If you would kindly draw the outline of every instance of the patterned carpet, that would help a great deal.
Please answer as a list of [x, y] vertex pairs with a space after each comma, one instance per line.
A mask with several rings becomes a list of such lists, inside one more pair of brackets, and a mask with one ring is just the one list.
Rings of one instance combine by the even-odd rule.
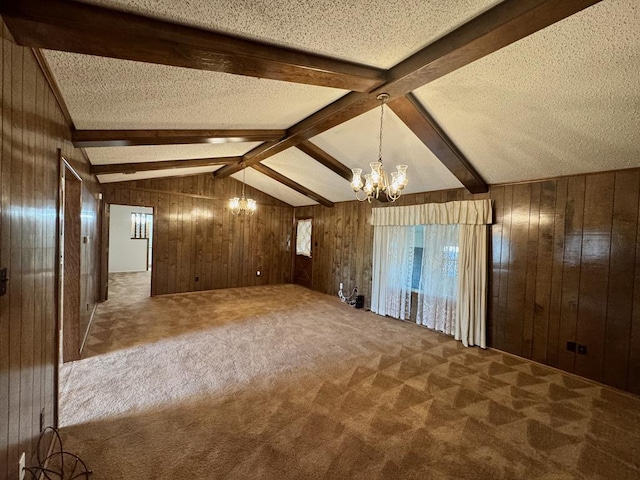
[[80, 455], [94, 471], [94, 479], [541, 479], [640, 479], [640, 399], [547, 367], [492, 350], [466, 349], [449, 337], [409, 324], [353, 309], [335, 298], [292, 285], [232, 289], [149, 298], [147, 274], [118, 274], [110, 277], [110, 300], [99, 306], [82, 360], [63, 366], [60, 411], [65, 448]]

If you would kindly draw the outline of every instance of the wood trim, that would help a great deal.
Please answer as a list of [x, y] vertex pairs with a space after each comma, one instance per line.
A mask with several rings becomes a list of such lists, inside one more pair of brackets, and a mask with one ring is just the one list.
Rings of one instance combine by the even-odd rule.
[[87, 340], [89, 332], [91, 328], [95, 315], [98, 304], [96, 302], [93, 307], [92, 311], [87, 328], [86, 329], [81, 344], [79, 353], [82, 355], [83, 350]]
[[[600, 1], [596, 0], [506, 0], [497, 5], [398, 64], [389, 71], [387, 82], [368, 93], [352, 92], [289, 128], [285, 138], [268, 146], [260, 146], [245, 155], [244, 161], [249, 167], [285, 149], [300, 143], [379, 106], [377, 95], [386, 91], [394, 99], [405, 95], [416, 89], [525, 37], [574, 14]], [[216, 172], [216, 177], [222, 178], [238, 171], [242, 167], [228, 166]]]
[[489, 190], [486, 183], [464, 155], [433, 118], [411, 93], [404, 96], [396, 98], [388, 104], [393, 111], [431, 151], [438, 159], [465, 187], [471, 193], [485, 193]]
[[263, 174], [302, 194], [308, 197], [326, 207], [333, 207], [334, 203], [292, 180], [272, 169], [262, 164], [254, 164], [253, 168]]
[[98, 302], [103, 302], [108, 300], [108, 273], [109, 236], [110, 218], [109, 205], [104, 201], [103, 194], [100, 194], [99, 203], [100, 203], [99, 210], [99, 223], [100, 227], [99, 231], [100, 239], [100, 262], [99, 266], [100, 270], [99, 277], [99, 285]]
[[7, 0], [2, 2], [1, 11], [5, 22], [18, 44], [26, 46], [198, 69], [359, 91], [368, 91], [385, 82], [385, 71], [376, 68], [296, 50], [280, 47], [147, 17], [67, 0]]
[[323, 165], [342, 177], [349, 182], [351, 182], [353, 174], [351, 170], [332, 156], [314, 144], [307, 140], [298, 143], [297, 148]]
[[188, 168], [208, 166], [224, 165], [240, 161], [242, 157], [221, 157], [217, 158], [191, 159], [181, 160], [163, 161], [128, 163], [117, 164], [91, 165], [91, 173], [97, 175], [120, 173], [130, 174], [145, 171], [149, 171], [166, 170], [180, 168]]
[[[123, 182], [112, 182], [110, 183], [102, 184], [107, 188], [113, 186], [117, 188], [125, 188], [132, 192], [140, 192], [158, 194], [167, 194], [190, 198], [211, 200], [220, 201], [228, 201], [229, 197], [219, 196], [214, 196], [202, 195], [165, 190], [141, 187], [134, 187], [128, 186]], [[262, 202], [255, 202], [259, 205], [265, 205], [283, 208], [291, 208], [291, 206], [279, 200], [283, 205], [273, 205]], [[111, 204], [118, 204], [116, 201]], [[148, 205], [138, 205], [141, 206], [150, 206]], [[173, 178], [181, 178], [179, 177], [170, 177]]]
[[149, 145], [190, 144], [214, 143], [251, 142], [277, 141], [285, 136], [286, 130], [267, 130], [262, 130], [76, 130], [72, 132], [72, 141], [75, 147], [103, 147]]
[[41, 51], [36, 48], [31, 48], [31, 51], [48, 84], [52, 91], [57, 103], [61, 110], [66, 121], [69, 127], [72, 131], [75, 127], [69, 111], [63, 97], [59, 87], [52, 73], [48, 64]]

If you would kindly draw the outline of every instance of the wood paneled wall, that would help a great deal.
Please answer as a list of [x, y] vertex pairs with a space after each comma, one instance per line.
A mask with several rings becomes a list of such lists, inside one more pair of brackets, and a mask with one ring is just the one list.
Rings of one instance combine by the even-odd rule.
[[[567, 177], [544, 181], [491, 187], [488, 194], [472, 195], [463, 190], [456, 190], [408, 195], [390, 206], [485, 198], [494, 199], [495, 222], [491, 229], [491, 258], [488, 338], [490, 346], [626, 390], [640, 395], [640, 250], [639, 213], [640, 169]], [[366, 296], [366, 306], [370, 305], [372, 242], [373, 230], [369, 223], [371, 204], [346, 201], [331, 209], [316, 206], [295, 209], [296, 216], [311, 216], [315, 218], [314, 289], [331, 294], [336, 294], [340, 281], [348, 291], [355, 286]], [[566, 350], [568, 340], [587, 346], [587, 353], [583, 355]]]
[[247, 196], [258, 201], [258, 212], [252, 217], [233, 216], [227, 206], [230, 197], [240, 196], [241, 183], [231, 178], [214, 180], [211, 174], [193, 176], [103, 184], [105, 202], [116, 204], [154, 207], [154, 221], [152, 273], [152, 295], [245, 286], [290, 282], [290, 256], [288, 243], [293, 219], [293, 208], [265, 194], [247, 186]]
[[[36, 461], [35, 450], [39, 432], [40, 411], [44, 409], [44, 425], [55, 425], [56, 345], [56, 291], [58, 182], [59, 166], [57, 149], [61, 148], [65, 156], [85, 179], [87, 198], [84, 208], [88, 213], [97, 210], [94, 194], [98, 186], [88, 173], [88, 168], [82, 157], [70, 142], [70, 129], [31, 51], [14, 45], [3, 24], [0, 75], [2, 87], [2, 131], [0, 153], [0, 266], [8, 267], [8, 294], [0, 298], [0, 478], [18, 478], [18, 462], [21, 452], [26, 452], [27, 464], [32, 466]], [[92, 285], [94, 274], [87, 270], [87, 276], [81, 284], [81, 297], [93, 307], [96, 295]], [[84, 252], [85, 257], [95, 263], [98, 249], [91, 245]], [[82, 232], [96, 229], [89, 214], [82, 222]]]

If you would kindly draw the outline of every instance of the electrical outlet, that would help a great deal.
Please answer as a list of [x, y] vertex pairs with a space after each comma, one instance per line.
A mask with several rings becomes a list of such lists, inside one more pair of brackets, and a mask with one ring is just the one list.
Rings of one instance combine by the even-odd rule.
[[579, 354], [586, 355], [587, 353], [587, 346], [578, 344], [577, 347], [577, 353]]
[[22, 452], [22, 454], [19, 461], [19, 480], [24, 480], [25, 476], [26, 459], [25, 452]]
[[343, 284], [344, 283], [340, 282], [339, 287], [340, 290], [343, 290]]
[[577, 351], [576, 350], [576, 342], [568, 341], [567, 344], [567, 350], [573, 352]]

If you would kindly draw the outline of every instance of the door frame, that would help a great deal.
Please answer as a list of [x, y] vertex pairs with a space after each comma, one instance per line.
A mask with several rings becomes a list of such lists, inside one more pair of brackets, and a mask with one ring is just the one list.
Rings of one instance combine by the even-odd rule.
[[[58, 236], [58, 308], [56, 337], [57, 341], [56, 351], [58, 365], [67, 361], [80, 359], [80, 334], [79, 330], [80, 302], [77, 306], [77, 315], [78, 325], [76, 338], [69, 339], [65, 332], [65, 287], [67, 283], [69, 273], [65, 271], [65, 264], [68, 256], [65, 252], [65, 222], [68, 213], [66, 207], [67, 201], [78, 201], [78, 214], [82, 211], [82, 191], [83, 181], [78, 173], [63, 156], [61, 150], [58, 148], [59, 160], [59, 181]], [[77, 199], [69, 199], [66, 185], [67, 179], [79, 182], [79, 186]], [[77, 346], [77, 351], [70, 352], [64, 349], [65, 339], [70, 343]], [[81, 235], [76, 239], [79, 256], [81, 252]], [[79, 285], [81, 272], [78, 268], [77, 275]], [[77, 221], [81, 220], [80, 214]]]
[[147, 252], [148, 271], [150, 269], [150, 297], [155, 296], [154, 287], [154, 278], [156, 263], [156, 232], [158, 221], [156, 214], [157, 206], [153, 205], [145, 205], [141, 203], [127, 203], [111, 202], [103, 201], [104, 210], [102, 236], [103, 244], [101, 260], [102, 275], [101, 282], [101, 292], [104, 291], [106, 300], [108, 293], [109, 256], [111, 255], [109, 244], [110, 227], [111, 215], [110, 211], [111, 205], [148, 208], [152, 208], [152, 234], [151, 243], [147, 238], [147, 244], [150, 245], [151, 253], [151, 259], [150, 264], [148, 258], [148, 247]]

